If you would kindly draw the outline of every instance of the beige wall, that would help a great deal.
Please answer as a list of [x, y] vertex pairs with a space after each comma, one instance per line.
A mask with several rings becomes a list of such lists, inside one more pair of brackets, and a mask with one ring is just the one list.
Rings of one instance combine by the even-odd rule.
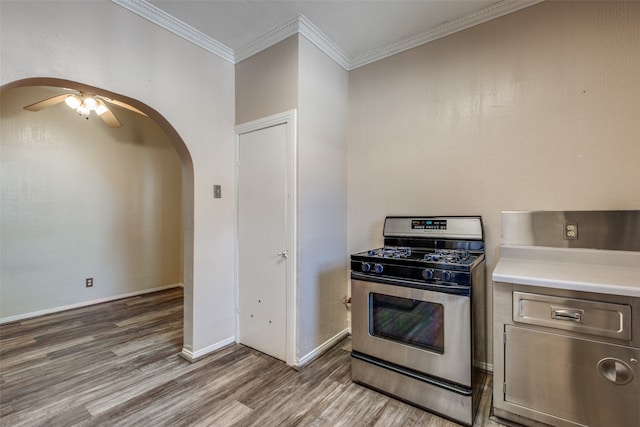
[[496, 261], [500, 239], [500, 211], [509, 210], [640, 209], [640, 33], [640, 2], [545, 2], [350, 72], [348, 191], [349, 195], [349, 252], [356, 252], [382, 243], [382, 223], [385, 215], [451, 214], [456, 215], [481, 214], [485, 223], [488, 283]]
[[348, 96], [348, 73], [305, 38], [301, 36], [293, 36], [237, 64], [236, 69], [236, 123], [240, 124], [293, 109], [297, 109], [297, 223], [298, 243], [297, 288], [298, 330], [296, 359], [304, 363], [335, 337], [345, 333], [347, 326], [347, 311], [342, 301], [347, 292], [346, 191], [346, 151]]
[[[488, 279], [495, 263], [500, 241], [500, 211], [507, 209], [640, 209], [640, 84], [637, 74], [640, 64], [640, 2], [546, 2], [349, 72], [347, 101], [343, 96], [344, 73], [295, 36], [235, 66], [112, 3], [51, 1], [47, 2], [0, 2], [1, 85], [31, 77], [52, 77], [84, 83], [133, 98], [153, 109], [180, 138], [185, 212], [185, 349], [196, 353], [208, 351], [233, 339], [235, 318], [232, 286], [233, 279], [234, 207], [233, 168], [233, 125], [299, 107], [301, 164], [311, 167], [309, 176], [300, 175], [301, 197], [301, 230], [319, 247], [335, 246], [345, 261], [319, 259], [320, 264], [303, 267], [314, 278], [323, 271], [338, 272], [351, 253], [381, 244], [383, 216], [394, 214], [482, 214], [486, 225]], [[312, 284], [301, 302], [318, 323], [330, 300], [314, 308], [308, 301], [326, 296], [320, 278]], [[340, 237], [324, 240], [323, 230], [347, 230], [339, 218], [347, 200], [348, 249], [343, 251]], [[330, 332], [313, 328], [305, 326], [305, 350]], [[346, 169], [342, 166], [344, 117], [348, 134]], [[223, 199], [212, 199], [212, 184], [223, 185]], [[119, 31], [93, 32], [96, 20]], [[346, 172], [347, 191], [339, 192]], [[331, 301], [337, 294], [337, 286], [328, 293]], [[326, 97], [316, 91], [315, 85], [327, 91]], [[234, 71], [242, 87], [236, 90]], [[304, 147], [305, 134], [312, 143]]]
[[[0, 312], [3, 321], [41, 313], [52, 309], [83, 304], [182, 283], [181, 167], [177, 153], [166, 136], [152, 120], [121, 109], [112, 108], [124, 127], [110, 130], [95, 114], [87, 121], [62, 103], [36, 113], [23, 110], [23, 106], [59, 94], [59, 90], [24, 87], [7, 90], [1, 94], [0, 135], [1, 142], [0, 221], [2, 255], [0, 259]], [[84, 280], [93, 277], [94, 286], [86, 289]]]
[[303, 36], [299, 40], [299, 134], [298, 157], [299, 172], [298, 187], [299, 215], [299, 312], [300, 355], [307, 355], [347, 329], [347, 312], [343, 300], [347, 292], [347, 213], [346, 172], [348, 93], [348, 73]]
[[236, 83], [235, 88], [236, 103], [235, 118], [236, 124], [240, 124], [297, 108], [298, 96], [298, 36], [292, 36], [273, 46], [237, 64], [235, 76]]
[[[48, 77], [78, 82], [130, 97], [147, 107], [147, 111], [163, 124], [179, 154], [182, 163], [183, 183], [184, 241], [185, 327], [184, 348], [187, 353], [196, 356], [233, 341], [235, 320], [233, 292], [232, 248], [234, 243], [233, 184], [234, 66], [185, 40], [111, 2], [50, 1], [46, 2], [2, 2], [0, 6], [0, 82], [2, 86], [31, 77]], [[222, 199], [214, 199], [211, 192], [214, 184], [222, 185]]]

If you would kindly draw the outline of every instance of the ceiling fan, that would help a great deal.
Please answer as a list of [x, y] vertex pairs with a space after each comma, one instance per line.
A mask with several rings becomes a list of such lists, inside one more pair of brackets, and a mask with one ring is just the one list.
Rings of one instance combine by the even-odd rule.
[[97, 115], [111, 128], [119, 128], [123, 126], [106, 104], [112, 104], [121, 107], [147, 117], [146, 114], [134, 107], [123, 102], [87, 92], [80, 91], [77, 93], [66, 93], [54, 96], [23, 107], [25, 110], [35, 112], [60, 103], [64, 101], [69, 107], [73, 109], [80, 115], [88, 119], [92, 111]]

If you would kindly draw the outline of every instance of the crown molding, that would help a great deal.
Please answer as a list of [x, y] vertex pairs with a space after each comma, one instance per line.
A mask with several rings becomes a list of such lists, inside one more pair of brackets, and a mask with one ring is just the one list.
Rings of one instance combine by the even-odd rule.
[[236, 63], [248, 58], [265, 49], [272, 46], [289, 37], [296, 34], [302, 35], [344, 68], [348, 70], [351, 63], [351, 58], [338, 46], [331, 40], [308, 19], [304, 15], [300, 15], [295, 18], [279, 26], [264, 34], [245, 46], [236, 50], [235, 55]]
[[301, 34], [317, 47], [345, 69], [349, 71], [454, 33], [533, 5], [544, 0], [502, 0], [476, 12], [442, 24], [424, 33], [392, 43], [357, 56], [351, 57], [314, 25], [309, 19], [301, 15], [267, 32], [248, 44], [234, 51], [230, 48], [143, 0], [110, 0], [113, 2], [224, 59], [235, 64], [256, 54], [295, 34]]
[[455, 20], [441, 24], [424, 33], [392, 43], [357, 56], [352, 60], [348, 71], [385, 58], [446, 36], [472, 27], [544, 1], [545, 0], [502, 0], [485, 8], [479, 10], [471, 14], [463, 16]]
[[186, 24], [178, 19], [147, 2], [143, 0], [112, 0], [110, 1], [128, 10], [177, 35], [218, 56], [227, 61], [234, 63], [234, 54], [233, 50], [207, 35]]
[[299, 17], [297, 17], [263, 34], [243, 47], [236, 49], [234, 53], [235, 61], [237, 63], [254, 55], [262, 51], [299, 32]]
[[310, 41], [317, 47], [345, 69], [350, 70], [353, 59], [304, 16], [302, 14], [298, 17], [299, 21], [300, 33]]

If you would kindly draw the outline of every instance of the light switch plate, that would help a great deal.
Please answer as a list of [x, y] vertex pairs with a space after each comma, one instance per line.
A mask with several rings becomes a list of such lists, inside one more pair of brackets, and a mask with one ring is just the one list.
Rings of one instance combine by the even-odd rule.
[[214, 185], [213, 188], [213, 192], [214, 198], [221, 198], [221, 185]]

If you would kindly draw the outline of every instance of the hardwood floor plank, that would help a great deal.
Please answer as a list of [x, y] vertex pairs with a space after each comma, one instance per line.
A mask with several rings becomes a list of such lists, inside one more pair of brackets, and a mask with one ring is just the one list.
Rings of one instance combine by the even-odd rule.
[[47, 356], [51, 353], [80, 345], [89, 342], [93, 341], [93, 337], [80, 337], [77, 338], [55, 343], [47, 343], [43, 345], [36, 343], [21, 350], [23, 351], [9, 351], [7, 355], [2, 357], [2, 365], [3, 370], [38, 361], [45, 357], [50, 358]]
[[241, 419], [250, 417], [252, 410], [239, 402], [233, 400], [220, 402], [211, 407], [211, 415], [200, 419], [191, 424], [195, 427], [224, 426], [228, 426], [237, 425]]
[[335, 399], [331, 404], [312, 425], [327, 425], [331, 424], [337, 427], [359, 425], [363, 426], [370, 425], [378, 418], [387, 400], [386, 396], [353, 383], [345, 388], [339, 399]]
[[[305, 367], [295, 370], [278, 360], [242, 345], [233, 344], [191, 364], [179, 356], [182, 346], [182, 289], [176, 288], [159, 292], [53, 314], [0, 326], [0, 427], [65, 426], [107, 427], [118, 426], [188, 427], [199, 426], [233, 427], [340, 426], [374, 426], [378, 427], [409, 426], [453, 427], [457, 424], [359, 385], [351, 381], [350, 353], [351, 345], [349, 337]], [[475, 426], [496, 427], [501, 425], [488, 419], [491, 406], [489, 381]]]

